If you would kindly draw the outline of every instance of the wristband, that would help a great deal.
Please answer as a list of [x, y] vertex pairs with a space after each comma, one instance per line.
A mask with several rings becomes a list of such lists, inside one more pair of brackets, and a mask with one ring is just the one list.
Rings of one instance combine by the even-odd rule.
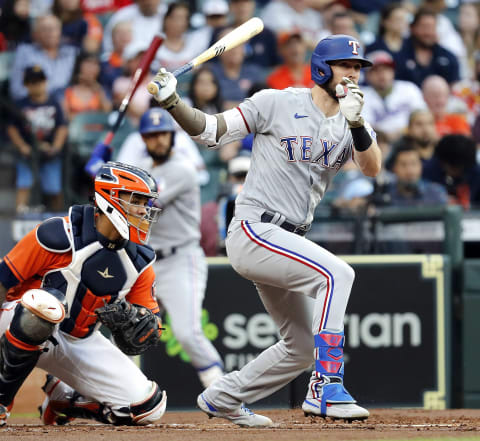
[[360, 152], [365, 151], [370, 147], [373, 141], [364, 126], [360, 127], [354, 128], [349, 129], [351, 130], [355, 150]]
[[174, 92], [173, 94], [164, 101], [159, 104], [168, 111], [174, 108], [178, 103], [180, 99], [179, 94], [178, 96], [177, 92]]

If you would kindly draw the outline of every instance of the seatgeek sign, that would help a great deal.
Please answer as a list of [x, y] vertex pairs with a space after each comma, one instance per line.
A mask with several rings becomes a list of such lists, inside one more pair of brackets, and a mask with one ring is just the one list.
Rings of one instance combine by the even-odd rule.
[[[448, 349], [443, 330], [449, 326], [447, 308], [448, 292], [445, 288], [445, 271], [448, 267], [440, 256], [396, 256], [396, 260], [391, 256], [352, 256], [356, 277], [345, 319], [345, 385], [357, 400], [368, 407], [395, 406], [411, 406], [441, 408], [448, 404], [449, 394], [446, 378]], [[271, 317], [266, 313], [253, 284], [236, 273], [226, 261], [213, 260], [209, 267], [209, 277], [206, 298], [204, 304], [203, 325], [205, 332], [222, 355], [227, 372], [240, 369], [264, 350], [279, 340], [278, 330]], [[147, 375], [155, 377], [164, 389], [175, 391], [169, 395], [169, 405], [176, 407], [193, 407], [196, 395], [202, 389], [195, 372], [184, 355], [173, 356], [168, 344], [164, 347], [150, 351], [143, 359], [143, 368]], [[311, 372], [309, 369], [291, 384], [261, 402], [260, 405], [279, 407], [298, 405], [303, 401]]]

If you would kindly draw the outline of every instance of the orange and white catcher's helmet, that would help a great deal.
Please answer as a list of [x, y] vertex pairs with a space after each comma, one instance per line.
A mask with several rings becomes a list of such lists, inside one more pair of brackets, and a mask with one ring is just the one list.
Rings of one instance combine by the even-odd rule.
[[[95, 202], [99, 210], [106, 215], [123, 238], [127, 239], [140, 244], [145, 244], [149, 236], [151, 224], [157, 221], [161, 209], [154, 207], [155, 202], [158, 197], [157, 186], [154, 178], [146, 171], [140, 168], [117, 162], [107, 162], [100, 168], [95, 178]], [[136, 214], [134, 208], [139, 206], [135, 202], [139, 196], [147, 198], [146, 206], [142, 205], [146, 212], [143, 216]], [[128, 198], [120, 199], [120, 194], [130, 194]]]

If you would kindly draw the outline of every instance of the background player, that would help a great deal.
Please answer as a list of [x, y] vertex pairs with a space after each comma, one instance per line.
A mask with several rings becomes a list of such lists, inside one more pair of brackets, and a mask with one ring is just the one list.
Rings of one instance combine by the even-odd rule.
[[302, 408], [306, 414], [348, 419], [366, 419], [370, 412], [359, 406], [343, 385], [343, 320], [354, 277], [354, 270], [343, 261], [316, 244], [302, 237], [308, 231], [316, 207], [340, 167], [352, 156], [364, 175], [375, 176], [381, 168], [381, 155], [372, 129], [362, 118], [363, 95], [357, 85], [362, 67], [372, 65], [363, 56], [359, 42], [352, 36], [336, 35], [320, 40], [312, 55], [311, 72], [315, 84], [312, 89], [263, 90], [235, 108], [212, 117], [181, 102], [176, 91], [176, 78], [164, 69], [154, 78], [161, 86], [156, 98], [194, 139], [209, 146], [222, 145], [242, 138], [251, 132], [255, 134], [251, 165], [245, 184], [236, 201], [235, 216], [230, 225], [226, 243], [228, 256], [235, 270], [255, 283], [265, 307], [277, 324], [282, 339], [240, 370], [227, 374], [204, 391], [197, 399], [198, 406], [209, 415], [222, 417], [242, 426], [268, 426], [272, 424], [269, 418], [255, 414], [242, 406], [268, 396], [295, 378], [315, 361], [315, 367]]
[[203, 250], [200, 245], [200, 190], [197, 173], [194, 165], [183, 156], [175, 154], [175, 123], [167, 111], [157, 107], [150, 109], [141, 116], [139, 131], [145, 143], [149, 157], [140, 159], [135, 164], [150, 172], [157, 182], [159, 194], [157, 204], [162, 210], [157, 223], [153, 226], [149, 243], [155, 251], [157, 258], [154, 264], [157, 299], [169, 314], [174, 335], [188, 355], [204, 387], [208, 386], [223, 374], [223, 364], [220, 356], [210, 341], [204, 335], [201, 324], [202, 306], [207, 282], [208, 268]]
[[[0, 320], [0, 425], [5, 424], [16, 393], [32, 369], [37, 366], [61, 379], [50, 376], [45, 387], [48, 396], [43, 406], [43, 421], [51, 424], [77, 416], [90, 417], [105, 423], [124, 424], [148, 424], [161, 418], [166, 409], [166, 393], [161, 391], [156, 383], [148, 380], [137, 366], [122, 352], [99, 332], [99, 323], [95, 311], [107, 304], [120, 303], [124, 305], [137, 304], [144, 315], [159, 313], [159, 308], [152, 292], [155, 278], [152, 267], [155, 257], [153, 250], [143, 244], [148, 237], [151, 223], [155, 221], [159, 211], [151, 205], [158, 195], [155, 180], [142, 169], [117, 163], [108, 163], [100, 169], [95, 181], [95, 206], [72, 206], [66, 218], [56, 217], [46, 220], [28, 234], [8, 253], [0, 264], [0, 301], [2, 305]], [[160, 319], [155, 319], [150, 334], [156, 344], [160, 336]]]

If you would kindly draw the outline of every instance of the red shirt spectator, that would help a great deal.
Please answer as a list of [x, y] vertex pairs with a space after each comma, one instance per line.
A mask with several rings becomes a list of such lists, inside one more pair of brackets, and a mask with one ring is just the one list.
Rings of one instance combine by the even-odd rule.
[[290, 33], [281, 33], [278, 39], [279, 51], [285, 63], [276, 69], [268, 76], [266, 81], [269, 87], [277, 89], [284, 89], [288, 87], [312, 87], [313, 83], [310, 72], [310, 64], [305, 64], [306, 48], [306, 44], [300, 33], [296, 32]]

